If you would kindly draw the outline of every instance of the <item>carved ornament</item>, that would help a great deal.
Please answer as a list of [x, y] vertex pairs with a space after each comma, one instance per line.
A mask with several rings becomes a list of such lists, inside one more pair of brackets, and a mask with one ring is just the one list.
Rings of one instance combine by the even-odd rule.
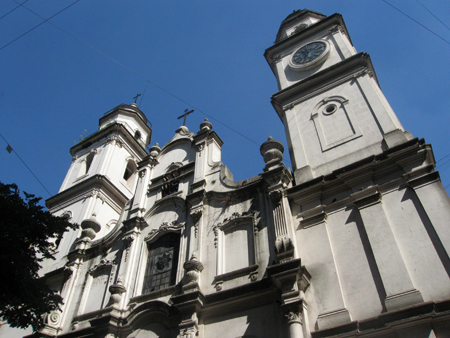
[[226, 218], [220, 223], [219, 223], [214, 227], [218, 227], [220, 230], [225, 231], [237, 225], [251, 221], [252, 224], [255, 228], [256, 224], [255, 219], [256, 215], [256, 211], [249, 211], [247, 212], [241, 212], [243, 213], [236, 212], [232, 213], [231, 217]]
[[302, 324], [302, 320], [301, 313], [299, 312], [295, 312], [291, 311], [286, 314], [285, 315], [286, 320], [287, 318], [288, 324], [297, 323]]
[[140, 171], [139, 172], [139, 177], [141, 178], [145, 177], [147, 171], [148, 170], [144, 169]]
[[144, 242], [151, 243], [161, 236], [163, 233], [172, 232], [181, 232], [181, 231], [184, 227], [185, 223], [177, 223], [177, 221], [174, 221], [170, 223], [166, 222], [163, 222], [159, 228], [160, 229], [155, 229], [151, 230], [149, 234], [144, 238]]
[[126, 249], [128, 249], [130, 247], [134, 240], [134, 236], [130, 235], [128, 235], [124, 237], [123, 236], [122, 240], [124, 244]]
[[277, 56], [272, 57], [271, 63], [274, 67], [278, 62], [280, 62], [282, 58], [281, 54], [279, 55], [275, 55]]
[[193, 221], [194, 225], [194, 236], [197, 237], [198, 233], [198, 224], [202, 215], [202, 209], [201, 207], [195, 209], [190, 212], [190, 215]]
[[110, 260], [102, 259], [99, 263], [92, 267], [88, 270], [88, 273], [92, 275], [93, 274], [98, 271], [104, 269], [108, 267], [111, 267], [115, 264]]

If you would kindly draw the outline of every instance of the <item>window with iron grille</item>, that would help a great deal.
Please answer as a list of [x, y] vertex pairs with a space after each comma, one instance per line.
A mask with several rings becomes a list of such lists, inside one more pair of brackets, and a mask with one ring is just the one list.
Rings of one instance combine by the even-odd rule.
[[171, 180], [173, 181], [166, 182], [163, 184], [162, 189], [162, 197], [168, 196], [178, 191], [179, 185], [179, 181], [177, 180]]
[[179, 170], [172, 170], [163, 177], [163, 181], [164, 181], [162, 188], [162, 197], [164, 197], [172, 194], [178, 191], [179, 187], [179, 178], [180, 174]]
[[144, 279], [142, 295], [143, 294], [162, 289], [175, 284], [176, 275], [178, 260], [180, 237], [178, 233], [170, 233], [163, 236], [157, 241], [149, 245], [148, 259]]

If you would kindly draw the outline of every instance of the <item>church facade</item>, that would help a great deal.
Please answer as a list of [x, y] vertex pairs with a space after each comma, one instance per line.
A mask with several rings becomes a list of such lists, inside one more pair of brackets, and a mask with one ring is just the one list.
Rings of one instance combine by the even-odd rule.
[[39, 336], [48, 337], [168, 338], [363, 337], [450, 337], [450, 200], [440, 181], [431, 146], [405, 131], [381, 91], [369, 55], [355, 51], [341, 14], [326, 16], [310, 10], [299, 10], [289, 15], [281, 24], [274, 44], [266, 50], [265, 57], [278, 82], [279, 91], [272, 96], [272, 103], [285, 128], [293, 170], [283, 164], [284, 149], [281, 143], [270, 138], [260, 146], [264, 172], [242, 181], [236, 181], [221, 159], [222, 141], [207, 119], [193, 133], [183, 124], [167, 144], [149, 147], [153, 127], [136, 104], [119, 105], [100, 118], [99, 130], [70, 149], [73, 160], [59, 193], [46, 201], [51, 212], [80, 224], [80, 228], [54, 240], [58, 249], [57, 260], [45, 263], [42, 273], [48, 282], [65, 299], [62, 309], [46, 316], [46, 325]]

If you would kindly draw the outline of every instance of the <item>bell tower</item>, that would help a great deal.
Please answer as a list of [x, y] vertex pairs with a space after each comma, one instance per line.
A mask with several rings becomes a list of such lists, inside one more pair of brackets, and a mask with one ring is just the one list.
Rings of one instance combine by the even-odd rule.
[[101, 239], [113, 230], [126, 203], [133, 197], [138, 178], [137, 164], [147, 155], [146, 146], [150, 143], [152, 128], [145, 115], [133, 102], [131, 105], [122, 104], [105, 113], [99, 120], [98, 131], [82, 139], [70, 149], [72, 163], [65, 178], [58, 194], [50, 198], [46, 202], [47, 206], [52, 213], [59, 216], [66, 215], [72, 222], [80, 224], [83, 233], [73, 232], [64, 236], [58, 246], [58, 258], [62, 257], [72, 250], [71, 246], [77, 237], [90, 241]]
[[381, 90], [369, 55], [365, 53], [356, 53], [341, 14], [335, 14], [328, 17], [310, 10], [299, 10], [292, 13], [283, 21], [277, 35], [274, 45], [265, 51], [265, 57], [277, 79], [279, 91], [272, 96], [272, 103], [284, 125], [295, 179], [297, 185], [319, 176], [326, 175], [340, 168], [408, 141], [413, 136], [404, 130]]

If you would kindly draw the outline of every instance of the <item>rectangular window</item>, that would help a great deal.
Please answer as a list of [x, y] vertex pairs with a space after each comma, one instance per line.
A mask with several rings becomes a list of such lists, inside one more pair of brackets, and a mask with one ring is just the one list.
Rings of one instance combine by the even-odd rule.
[[162, 289], [175, 284], [178, 259], [179, 245], [180, 238], [178, 233], [169, 233], [160, 238], [158, 241], [149, 245], [147, 265], [144, 277], [143, 294]]

